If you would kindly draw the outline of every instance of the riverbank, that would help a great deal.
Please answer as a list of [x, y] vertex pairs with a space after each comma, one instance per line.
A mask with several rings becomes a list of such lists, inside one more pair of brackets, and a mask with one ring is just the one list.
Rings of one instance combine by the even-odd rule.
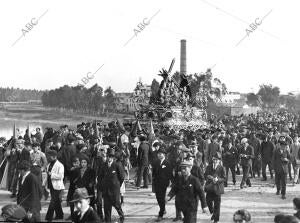
[[49, 108], [41, 106], [43, 105], [21, 104], [13, 105], [5, 105], [5, 107], [0, 109], [0, 119], [6, 121], [25, 121], [31, 123], [47, 123], [55, 125], [67, 124], [70, 126], [75, 126], [82, 122], [90, 122], [96, 120], [101, 120], [105, 123], [114, 120], [118, 119], [122, 119], [133, 118], [133, 115], [110, 113], [105, 114], [107, 115], [92, 115], [78, 114], [74, 112], [63, 109]]

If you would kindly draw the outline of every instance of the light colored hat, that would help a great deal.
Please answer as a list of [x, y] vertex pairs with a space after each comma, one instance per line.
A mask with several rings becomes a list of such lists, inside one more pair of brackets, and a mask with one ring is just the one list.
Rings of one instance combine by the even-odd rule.
[[248, 142], [248, 139], [247, 138], [243, 138], [241, 141], [242, 145], [243, 144]]

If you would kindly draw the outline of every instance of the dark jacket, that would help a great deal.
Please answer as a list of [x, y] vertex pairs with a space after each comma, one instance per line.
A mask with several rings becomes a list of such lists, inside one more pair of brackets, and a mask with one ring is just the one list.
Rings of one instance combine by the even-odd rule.
[[137, 158], [138, 166], [148, 166], [149, 164], [149, 155], [151, 151], [150, 150], [150, 145], [148, 143], [144, 142], [142, 142], [139, 147], [138, 150], [138, 156]]
[[240, 162], [242, 166], [250, 166], [252, 164], [252, 160], [251, 159], [255, 158], [254, 154], [254, 150], [252, 146], [248, 145], [246, 149], [246, 151], [244, 148], [240, 148], [239, 154], [240, 160]]
[[178, 208], [178, 209], [186, 211], [197, 211], [198, 207], [198, 198], [200, 198], [202, 208], [208, 207], [207, 206], [203, 189], [200, 183], [199, 179], [198, 179], [192, 175], [191, 175], [185, 180], [183, 176], [179, 176], [176, 181], [173, 185], [171, 191], [168, 193], [171, 198], [176, 195], [176, 204]]
[[120, 201], [120, 188], [124, 180], [125, 176], [125, 172], [121, 164], [121, 163], [113, 161], [113, 162], [109, 168], [107, 161], [104, 166], [100, 171], [98, 181], [99, 179], [99, 184], [103, 193], [103, 196], [107, 196], [110, 197], [112, 204], [119, 203]]
[[166, 160], [163, 161], [161, 165], [160, 162], [162, 161], [158, 160], [153, 164], [153, 173], [152, 171], [153, 184], [156, 192], [157, 191], [160, 189], [164, 190], [168, 187], [170, 182], [172, 179], [172, 169], [170, 163]]
[[76, 187], [76, 181], [77, 181], [80, 174], [80, 168], [75, 168], [70, 171], [70, 175], [69, 177], [70, 183], [67, 196], [67, 201], [69, 201], [73, 199], [73, 195], [75, 191]]
[[288, 163], [290, 159], [290, 154], [288, 150], [287, 151], [287, 146], [282, 145], [285, 147], [283, 151], [280, 148], [280, 144], [275, 150], [273, 154], [272, 161], [273, 166], [275, 173], [282, 173], [287, 174], [288, 172]]
[[226, 145], [224, 146], [223, 157], [223, 165], [226, 167], [231, 167], [236, 165], [238, 158], [238, 152], [236, 148], [237, 147], [232, 146], [229, 150], [228, 145]]
[[87, 190], [89, 195], [93, 195], [94, 197], [95, 193], [94, 189], [95, 183], [95, 171], [92, 169], [88, 167], [84, 173], [82, 177], [81, 176], [80, 171], [79, 169], [79, 174], [77, 175], [77, 179], [75, 179], [75, 188], [81, 188], [85, 187]]
[[259, 141], [256, 137], [252, 137], [254, 138], [250, 138], [248, 142], [249, 142], [249, 145], [253, 147], [254, 151], [254, 154], [255, 158], [259, 158], [259, 156], [261, 153], [261, 145]]
[[213, 164], [210, 164], [206, 169], [204, 176], [205, 176], [206, 181], [206, 185], [212, 183], [213, 183], [213, 178], [216, 177], [218, 178], [218, 181], [215, 183], [219, 186], [215, 187], [217, 188], [216, 193], [218, 195], [224, 194], [224, 190], [225, 172], [223, 166], [219, 164], [216, 168], [217, 169], [213, 169]]
[[263, 141], [261, 145], [261, 151], [262, 161], [264, 162], [268, 162], [272, 161], [273, 152], [275, 148], [275, 146], [273, 142], [271, 141]]
[[222, 154], [222, 151], [220, 145], [217, 143], [213, 142], [209, 144], [208, 147], [208, 160], [209, 164], [211, 162], [214, 155], [218, 152], [218, 153]]
[[204, 184], [205, 179], [204, 176], [204, 172], [202, 168], [198, 166], [194, 165], [193, 166], [191, 170], [191, 174], [197, 178], [199, 179], [201, 186], [205, 185]]
[[30, 153], [27, 149], [23, 148], [20, 154], [20, 158], [19, 159], [21, 163], [23, 160], [25, 160], [31, 163], [31, 160]]
[[72, 159], [74, 155], [75, 157], [76, 153], [76, 148], [75, 146], [71, 144], [72, 145], [63, 146], [61, 149], [61, 162], [62, 162], [64, 166], [66, 171], [70, 171], [70, 170], [72, 166]]
[[82, 218], [81, 220], [80, 218], [81, 216], [79, 211], [75, 211], [72, 216], [72, 222], [77, 223], [96, 223], [100, 222], [100, 218], [99, 220], [97, 213], [90, 207], [87, 212], [86, 212]]
[[101, 156], [97, 161], [97, 190], [102, 191], [102, 186], [101, 182], [102, 183], [101, 178], [102, 176], [100, 175], [104, 173], [102, 171], [105, 167], [106, 163]]
[[33, 209], [40, 211], [41, 209], [41, 203], [40, 201], [42, 197], [42, 190], [41, 185], [36, 177], [36, 176], [31, 173], [29, 173], [26, 177], [23, 183], [24, 184], [21, 184], [22, 178], [20, 178], [19, 183], [19, 190], [17, 196], [17, 204], [21, 205], [27, 211], [29, 211]]

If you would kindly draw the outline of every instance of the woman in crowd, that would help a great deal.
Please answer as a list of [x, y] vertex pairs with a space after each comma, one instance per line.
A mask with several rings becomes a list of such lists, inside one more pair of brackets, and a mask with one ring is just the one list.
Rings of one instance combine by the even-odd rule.
[[76, 182], [75, 183], [75, 187], [77, 188], [81, 188], [85, 187], [87, 190], [89, 195], [92, 196], [90, 204], [93, 208], [95, 204], [95, 172], [88, 164], [90, 163], [90, 159], [85, 155], [81, 155], [80, 158], [80, 163], [81, 167], [80, 168], [79, 175]]

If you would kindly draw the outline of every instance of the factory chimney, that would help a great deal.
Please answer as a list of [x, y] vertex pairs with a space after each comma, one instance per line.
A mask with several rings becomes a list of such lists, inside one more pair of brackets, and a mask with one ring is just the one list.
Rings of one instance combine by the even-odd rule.
[[186, 75], [187, 72], [186, 67], [186, 40], [181, 40], [180, 56], [180, 74], [182, 74]]

